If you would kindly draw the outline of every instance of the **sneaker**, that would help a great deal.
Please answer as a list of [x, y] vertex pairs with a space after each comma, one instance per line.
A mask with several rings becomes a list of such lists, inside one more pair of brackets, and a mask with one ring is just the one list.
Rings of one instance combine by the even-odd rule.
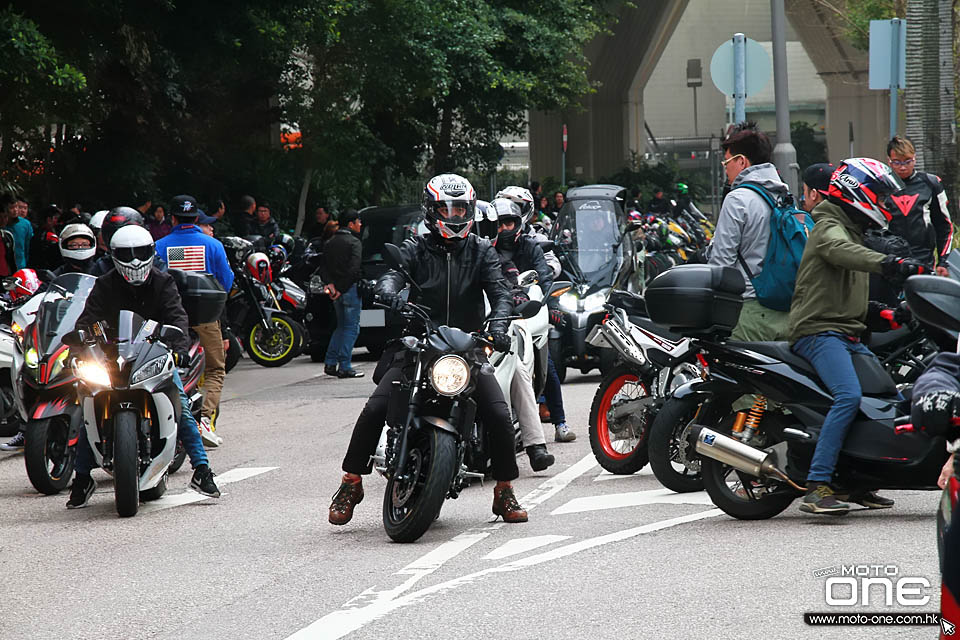
[[881, 509], [892, 508], [896, 504], [894, 500], [881, 496], [875, 492], [871, 491], [860, 491], [850, 494], [849, 501], [866, 507], [870, 509]]
[[495, 486], [494, 491], [494, 499], [492, 507], [492, 511], [494, 515], [502, 517], [505, 523], [519, 523], [528, 521], [528, 516], [527, 511], [520, 506], [516, 498], [512, 486], [501, 487]]
[[97, 486], [95, 482], [90, 475], [83, 476], [77, 475], [74, 479], [69, 500], [66, 504], [66, 508], [71, 509], [77, 509], [86, 507]]
[[324, 365], [324, 374], [331, 376], [338, 377], [338, 371], [336, 365]]
[[566, 423], [560, 423], [555, 426], [555, 442], [571, 442], [576, 440], [576, 435], [569, 427]]
[[214, 474], [208, 465], [200, 465], [195, 470], [189, 486], [193, 490], [203, 495], [210, 497], [219, 498], [221, 495], [220, 491], [214, 481]]
[[549, 423], [551, 420], [551, 416], [550, 412], [545, 403], [539, 403], [539, 414], [541, 423]]
[[345, 378], [360, 378], [364, 376], [364, 373], [353, 369], [348, 369], [344, 370], [340, 370], [337, 374], [337, 377], [342, 379]]
[[330, 523], [336, 525], [346, 525], [352, 518], [353, 512], [356, 505], [362, 502], [364, 495], [362, 481], [354, 482], [343, 480], [338, 490], [333, 497], [329, 510], [329, 514], [328, 518]]
[[16, 435], [6, 442], [0, 445], [0, 450], [5, 451], [19, 451], [24, 448], [25, 440], [24, 432], [20, 431]]
[[545, 444], [526, 446], [526, 451], [530, 461], [531, 468], [535, 471], [542, 471], [546, 469], [555, 462], [555, 457], [548, 452]]
[[219, 446], [223, 443], [223, 439], [216, 433], [209, 419], [205, 417], [201, 417], [198, 426], [202, 441], [205, 447], [210, 448], [215, 448]]
[[811, 482], [807, 482], [807, 492], [798, 508], [806, 513], [837, 515], [845, 515], [849, 510], [849, 504], [838, 501], [832, 488], [827, 483]]

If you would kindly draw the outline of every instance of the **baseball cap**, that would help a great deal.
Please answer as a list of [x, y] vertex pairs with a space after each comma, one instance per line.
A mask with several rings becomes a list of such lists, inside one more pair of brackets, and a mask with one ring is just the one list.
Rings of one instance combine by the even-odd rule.
[[172, 215], [180, 219], [187, 219], [196, 217], [199, 211], [196, 199], [189, 195], [180, 195], [173, 198], [170, 203], [169, 212]]
[[809, 188], [814, 189], [826, 195], [831, 177], [836, 168], [832, 163], [816, 163], [807, 167], [803, 174], [803, 181]]
[[196, 223], [199, 224], [209, 225], [213, 225], [219, 221], [216, 217], [211, 216], [207, 215], [204, 211], [198, 209], [198, 213]]

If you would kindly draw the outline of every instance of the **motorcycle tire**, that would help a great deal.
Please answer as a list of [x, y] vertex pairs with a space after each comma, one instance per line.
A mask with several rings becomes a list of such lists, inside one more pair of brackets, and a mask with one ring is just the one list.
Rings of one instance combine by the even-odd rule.
[[228, 349], [225, 354], [225, 373], [229, 373], [241, 359], [243, 349], [237, 337], [231, 334], [228, 338]]
[[695, 492], [703, 489], [702, 474], [700, 468], [701, 458], [695, 454], [692, 447], [685, 438], [689, 424], [694, 420], [701, 404], [697, 398], [670, 398], [662, 406], [651, 426], [648, 445], [651, 470], [663, 486], [677, 493]]
[[139, 464], [137, 426], [137, 415], [134, 411], [126, 410], [120, 410], [114, 416], [113, 471], [116, 508], [120, 517], [131, 517], [136, 515], [139, 507]]
[[273, 331], [269, 334], [259, 322], [254, 324], [244, 333], [247, 353], [256, 364], [266, 367], [278, 367], [288, 363], [295, 357], [297, 348], [302, 338], [298, 324], [285, 314], [278, 312], [273, 312], [271, 319]]
[[299, 330], [300, 339], [295, 349], [295, 357], [298, 357], [304, 353], [308, 346], [307, 335], [307, 331], [303, 324], [298, 321], [290, 319], [293, 322]]
[[409, 434], [409, 453], [407, 464], [416, 476], [413, 482], [402, 485], [399, 481], [402, 469], [395, 473], [389, 479], [384, 493], [383, 508], [383, 524], [388, 537], [397, 542], [414, 542], [423, 535], [438, 516], [457, 468], [457, 446], [453, 435], [440, 429], [426, 428]]
[[[741, 520], [765, 520], [779, 515], [801, 494], [784, 484], [782, 491], [766, 494], [758, 498], [751, 498], [749, 493], [745, 491], [738, 495], [737, 490], [727, 482], [733, 479], [735, 487], [751, 476], [738, 473], [734, 468], [704, 456], [701, 460], [702, 475], [704, 487], [714, 505], [732, 517]], [[729, 427], [713, 427], [719, 432], [729, 436], [731, 432]]]
[[169, 466], [167, 473], [170, 474], [176, 473], [182, 466], [186, 458], [186, 450], [179, 438], [176, 443], [175, 455]]
[[616, 440], [612, 439], [608, 415], [617, 396], [625, 387], [629, 386], [642, 391], [642, 395], [648, 395], [649, 386], [641, 382], [634, 367], [623, 363], [613, 368], [602, 380], [591, 405], [589, 420], [589, 440], [596, 460], [604, 470], [617, 475], [628, 475], [638, 472], [648, 463], [648, 442], [651, 420], [649, 416], [629, 416], [629, 420], [638, 419], [642, 421], [640, 426], [641, 432], [635, 442], [625, 447], [615, 447]]
[[73, 473], [76, 448], [68, 446], [69, 418], [65, 416], [59, 417], [28, 421], [25, 428], [24, 460], [28, 477], [35, 489], [44, 495], [54, 495], [65, 489]]
[[375, 360], [379, 361], [385, 349], [385, 343], [376, 343], [374, 344], [370, 344], [364, 345], [367, 351]]
[[557, 375], [560, 383], [564, 383], [567, 372], [567, 366], [563, 364], [562, 351], [562, 343], [560, 339], [550, 339], [548, 342], [548, 347], [551, 359], [553, 360]]
[[158, 483], [155, 487], [142, 491], [139, 496], [141, 502], [148, 502], [157, 500], [163, 496], [167, 490], [169, 470], [163, 475]]

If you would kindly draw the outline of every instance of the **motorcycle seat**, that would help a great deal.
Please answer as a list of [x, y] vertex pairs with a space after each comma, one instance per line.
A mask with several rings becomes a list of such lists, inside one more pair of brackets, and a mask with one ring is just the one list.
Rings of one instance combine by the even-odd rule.
[[627, 315], [630, 322], [639, 327], [662, 338], [671, 342], [679, 342], [685, 338], [678, 334], [672, 333], [662, 326], [653, 322], [647, 317], [636, 315]]
[[734, 347], [750, 350], [775, 359], [783, 361], [798, 369], [816, 376], [815, 369], [807, 360], [792, 352], [789, 343], [784, 341], [776, 342], [750, 342], [728, 341], [727, 344]]
[[888, 331], [871, 333], [870, 339], [867, 346], [874, 352], [881, 352], [887, 350], [893, 345], [906, 339], [912, 337], [912, 331], [907, 327], [902, 327], [899, 329]]

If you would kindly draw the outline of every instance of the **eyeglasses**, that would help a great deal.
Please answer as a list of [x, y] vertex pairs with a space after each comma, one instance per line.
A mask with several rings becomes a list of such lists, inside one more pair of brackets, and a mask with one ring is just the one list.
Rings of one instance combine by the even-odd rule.
[[891, 159], [889, 164], [894, 167], [905, 167], [914, 164], [916, 158], [910, 158], [903, 160], [895, 160]]
[[721, 161], [721, 165], [725, 168], [727, 164], [734, 160], [738, 158], [744, 158], [746, 157], [742, 154], [737, 154], [729, 158]]

